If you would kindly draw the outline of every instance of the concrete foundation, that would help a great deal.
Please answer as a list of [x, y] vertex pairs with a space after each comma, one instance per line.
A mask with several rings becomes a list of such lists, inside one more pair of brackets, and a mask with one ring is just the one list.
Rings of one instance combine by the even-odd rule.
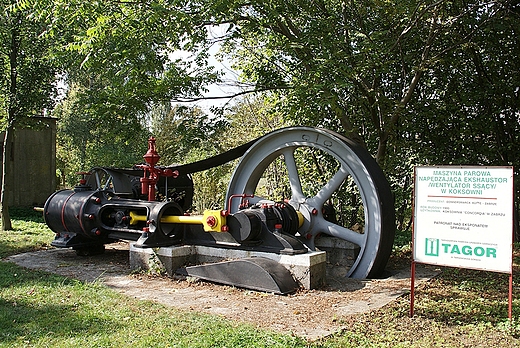
[[304, 254], [294, 255], [282, 255], [270, 253], [189, 245], [155, 248], [137, 248], [133, 242], [130, 246], [130, 266], [132, 270], [164, 271], [171, 276], [175, 274], [176, 270], [184, 266], [190, 265], [219, 262], [220, 261], [253, 257], [263, 257], [276, 261], [281, 264], [289, 270], [295, 279], [303, 288], [310, 289], [318, 288], [324, 285], [326, 280], [326, 253], [322, 251], [309, 252]]
[[358, 248], [350, 243], [330, 237], [316, 239], [316, 245], [319, 250], [296, 255], [283, 255], [271, 253], [190, 245], [155, 248], [141, 248], [135, 247], [135, 243], [130, 243], [130, 266], [132, 270], [137, 271], [141, 270], [155, 272], [165, 272], [171, 277], [178, 269], [185, 266], [219, 262], [220, 261], [253, 257], [262, 257], [276, 261], [288, 269], [299, 284], [306, 289], [317, 289], [326, 284], [327, 277], [344, 276], [355, 258]]
[[360, 248], [356, 245], [344, 240], [338, 238], [326, 236], [316, 238], [315, 243], [316, 248], [326, 252], [326, 263], [327, 261], [326, 274], [326, 278], [338, 278], [345, 277], [359, 254]]

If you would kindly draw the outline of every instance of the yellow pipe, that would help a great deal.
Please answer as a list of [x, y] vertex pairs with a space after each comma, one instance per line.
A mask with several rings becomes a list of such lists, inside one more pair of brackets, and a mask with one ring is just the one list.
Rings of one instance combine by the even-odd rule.
[[170, 216], [162, 217], [161, 220], [162, 223], [175, 223], [194, 224], [202, 224], [203, 222], [203, 216], [201, 215], [191, 215], [189, 216]]
[[147, 220], [147, 216], [143, 215], [139, 215], [133, 211], [130, 211], [129, 215], [130, 217], [130, 225], [134, 225], [141, 221], [144, 222], [148, 221]]
[[[203, 224], [203, 215], [179, 216], [169, 216], [165, 216], [161, 218], [161, 223], [174, 223], [195, 224]], [[130, 224], [133, 225], [137, 224], [139, 222], [147, 222], [147, 215], [138, 215], [135, 211], [130, 211], [129, 216], [130, 214]]]
[[[205, 231], [208, 232], [216, 232], [227, 231], [226, 220], [227, 214], [225, 214], [220, 210], [206, 210], [203, 215], [175, 216], [165, 216], [161, 218], [161, 223], [195, 224], [202, 224]], [[148, 218], [144, 215], [139, 215], [132, 211], [129, 213], [130, 217], [130, 224], [133, 225], [137, 224], [139, 222], [146, 222]]]

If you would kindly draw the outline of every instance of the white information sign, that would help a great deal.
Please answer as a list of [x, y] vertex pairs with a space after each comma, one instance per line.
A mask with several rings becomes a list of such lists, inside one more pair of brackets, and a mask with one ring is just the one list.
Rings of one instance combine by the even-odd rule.
[[440, 167], [420, 166], [415, 168], [414, 215], [414, 262], [508, 273], [512, 273], [513, 183], [513, 167], [444, 166]]

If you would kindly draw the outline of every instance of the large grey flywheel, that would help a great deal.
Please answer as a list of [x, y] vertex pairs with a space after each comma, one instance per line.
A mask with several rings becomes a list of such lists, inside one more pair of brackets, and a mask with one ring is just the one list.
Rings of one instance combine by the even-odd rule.
[[[345, 275], [356, 278], [376, 277], [383, 272], [391, 252], [395, 230], [394, 209], [393, 198], [387, 181], [379, 166], [365, 149], [339, 134], [328, 130], [308, 127], [290, 127], [277, 130], [261, 138], [248, 149], [241, 159], [232, 176], [228, 189], [226, 203], [231, 195], [240, 194], [255, 195], [249, 199], [252, 204], [264, 199], [287, 202], [299, 212], [304, 219], [296, 234], [311, 250], [315, 249], [316, 239], [324, 235], [349, 242], [358, 247], [354, 259]], [[232, 200], [231, 206], [225, 207], [233, 213], [238, 210], [239, 200]]]

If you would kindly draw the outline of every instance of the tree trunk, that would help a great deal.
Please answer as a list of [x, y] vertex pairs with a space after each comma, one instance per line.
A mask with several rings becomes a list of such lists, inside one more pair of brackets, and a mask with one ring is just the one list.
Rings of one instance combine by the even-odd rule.
[[19, 13], [13, 20], [11, 24], [11, 39], [9, 56], [10, 72], [8, 109], [7, 122], [3, 145], [2, 174], [2, 184], [0, 198], [0, 210], [2, 225], [2, 230], [12, 230], [12, 225], [9, 214], [8, 205], [9, 183], [9, 162], [11, 159], [11, 140], [14, 128], [14, 124], [18, 110], [17, 81], [18, 54], [20, 49], [20, 34], [19, 29], [21, 18]]
[[5, 131], [5, 134], [3, 144], [2, 172], [2, 182], [0, 200], [0, 210], [2, 226], [2, 230], [4, 231], [13, 230], [12, 225], [9, 213], [8, 204], [9, 182], [8, 178], [9, 166], [9, 162], [11, 158], [11, 142], [12, 126], [8, 126]]

